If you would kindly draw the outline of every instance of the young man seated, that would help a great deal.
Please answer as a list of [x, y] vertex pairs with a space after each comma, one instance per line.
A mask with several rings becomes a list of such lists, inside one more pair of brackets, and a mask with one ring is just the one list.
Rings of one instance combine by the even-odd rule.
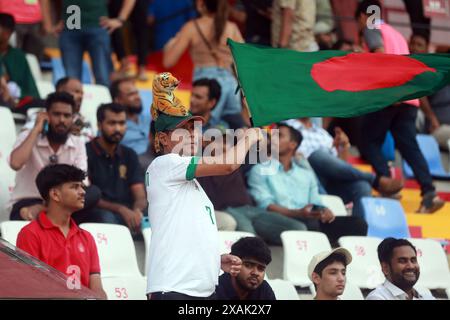
[[91, 289], [103, 298], [107, 298], [101, 283], [99, 259], [95, 242], [91, 234], [84, 230], [79, 228], [71, 218], [73, 213], [83, 208], [85, 200], [85, 192], [83, 183], [85, 172], [73, 166], [62, 164], [58, 164], [45, 167], [37, 176], [36, 183], [39, 192], [46, 203], [47, 210], [40, 213], [36, 219], [21, 230], [17, 239], [17, 247], [25, 251], [56, 269], [68, 275], [70, 279], [75, 285], [81, 284]]
[[219, 278], [219, 283], [216, 289], [217, 299], [220, 300], [276, 300], [274, 292], [266, 280], [264, 281], [266, 269], [272, 260], [270, 250], [263, 240], [257, 237], [246, 237], [240, 239], [231, 246], [231, 254], [238, 257], [242, 260], [242, 266], [238, 275], [234, 277], [227, 273], [222, 274]]
[[98, 128], [101, 135], [86, 145], [88, 160], [88, 175], [91, 183], [101, 189], [101, 198], [96, 208], [79, 219], [83, 222], [90, 222], [111, 223], [127, 225], [132, 232], [139, 233], [143, 212], [147, 206], [146, 194], [144, 184], [144, 175], [139, 163], [137, 154], [132, 149], [120, 144], [126, 130], [126, 108], [118, 103], [102, 104], [97, 111]]
[[338, 300], [338, 297], [344, 293], [346, 282], [346, 272], [347, 266], [352, 262], [352, 257], [349, 251], [343, 248], [337, 248], [331, 251], [326, 251], [316, 254], [311, 260], [308, 266], [308, 276], [313, 283], [316, 291], [315, 300]]
[[323, 206], [318, 190], [318, 184], [313, 172], [299, 165], [295, 157], [297, 148], [302, 143], [302, 134], [287, 124], [278, 124], [279, 134], [279, 139], [272, 139], [272, 143], [278, 146], [278, 155], [273, 154], [270, 160], [253, 167], [249, 173], [248, 182], [250, 193], [256, 201], [258, 207], [289, 218], [294, 229], [299, 229], [298, 225], [302, 226], [303, 230], [318, 231], [324, 232], [329, 238], [331, 243], [335, 243], [342, 235], [367, 235], [367, 225], [364, 219], [356, 216], [335, 217], [331, 210]]

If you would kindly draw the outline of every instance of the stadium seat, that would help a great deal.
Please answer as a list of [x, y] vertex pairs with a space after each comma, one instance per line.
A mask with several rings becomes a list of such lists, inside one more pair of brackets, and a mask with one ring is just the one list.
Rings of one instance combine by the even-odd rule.
[[352, 261], [347, 268], [347, 280], [360, 288], [365, 288], [372, 289], [384, 282], [385, 278], [381, 270], [381, 268], [377, 253], [377, 248], [381, 240], [380, 238], [357, 236], [344, 236], [339, 239], [339, 245], [347, 249], [352, 255]]
[[406, 238], [410, 237], [409, 229], [407, 223], [404, 211], [399, 201], [383, 198], [363, 197], [362, 202], [366, 221], [368, 225], [368, 236], [383, 238], [389, 237], [402, 238]]
[[0, 183], [0, 222], [9, 220], [10, 211], [6, 208], [9, 202], [11, 193], [15, 184], [15, 171], [10, 168], [5, 159], [0, 159], [0, 178], [1, 176]]
[[219, 242], [220, 254], [225, 254], [230, 253], [231, 247], [236, 241], [243, 237], [254, 237], [255, 235], [251, 233], [236, 231], [220, 231], [218, 232], [219, 238]]
[[271, 280], [268, 280], [269, 285], [270, 285], [274, 292], [277, 300], [299, 300], [299, 297], [294, 285], [290, 282], [285, 280], [279, 279], [275, 279]]
[[103, 288], [107, 296], [108, 300], [147, 300], [146, 293], [146, 285], [147, 287], [146, 279], [143, 277], [122, 276], [118, 277], [102, 277], [102, 282]]
[[129, 230], [127, 227], [120, 225], [101, 223], [85, 223], [80, 225], [81, 228], [86, 230], [92, 234], [96, 242], [99, 255], [102, 277], [119, 276], [127, 276], [142, 277], [138, 267], [135, 246]]
[[333, 212], [335, 216], [347, 216], [348, 214], [344, 203], [340, 197], [332, 195], [320, 195], [323, 205], [328, 208]]
[[43, 79], [42, 76], [42, 74], [38, 59], [37, 58], [34, 54], [31, 54], [27, 53], [26, 55], [26, 59], [27, 61], [35, 82], [44, 80]]
[[443, 289], [450, 288], [450, 272], [447, 257], [441, 245], [438, 241], [430, 239], [424, 239], [410, 238], [409, 241], [416, 247], [419, 266], [420, 266], [420, 276], [416, 286], [418, 286], [430, 289]]
[[309, 287], [312, 283], [307, 274], [307, 268], [313, 256], [319, 252], [331, 250], [331, 246], [326, 235], [320, 232], [304, 231], [283, 231], [281, 237], [283, 246], [284, 258], [283, 276], [284, 280], [288, 280], [296, 286]]
[[55, 92], [55, 88], [53, 84], [51, 82], [43, 81], [37, 81], [36, 83], [39, 94], [41, 98], [42, 99], [46, 99], [49, 94]]
[[[416, 139], [428, 165], [431, 174], [433, 178], [438, 179], [450, 180], [450, 174], [446, 172], [443, 166], [440, 153], [439, 146], [435, 138], [431, 135], [421, 134], [417, 134]], [[404, 174], [406, 178], [414, 178], [414, 174], [412, 170], [405, 160], [403, 160], [403, 168]]]
[[14, 119], [12, 113], [9, 108], [0, 106], [0, 159], [6, 161], [7, 158], [12, 149], [17, 137], [16, 133], [16, 129]]
[[148, 263], [147, 259], [148, 259], [150, 245], [151, 239], [151, 228], [144, 228], [142, 231], [143, 236], [144, 240], [145, 248], [145, 272], [147, 272], [147, 267]]
[[341, 300], [364, 300], [364, 297], [359, 287], [356, 285], [348, 281], [347, 280], [343, 294], [340, 297]]
[[30, 221], [5, 221], [0, 223], [0, 228], [1, 238], [2, 238], [10, 243], [15, 246], [16, 246], [17, 237], [22, 228], [27, 225]]
[[[58, 58], [52, 58], [51, 63], [52, 63], [53, 73], [53, 83], [56, 84], [58, 80], [65, 77], [66, 73], [62, 62], [62, 59]], [[93, 83], [93, 79], [91, 71], [88, 63], [87, 62], [83, 60], [82, 69], [82, 78], [81, 80], [83, 84], [91, 84]]]
[[393, 137], [390, 131], [387, 132], [384, 142], [382, 146], [382, 153], [386, 161], [394, 161], [395, 159], [395, 145]]
[[112, 102], [112, 100], [109, 89], [107, 87], [100, 85], [88, 84], [83, 85], [84, 95], [81, 107], [81, 113], [91, 125], [94, 131], [94, 134], [96, 134], [98, 129], [97, 126], [97, 122], [96, 113], [98, 108], [101, 104], [110, 103]]

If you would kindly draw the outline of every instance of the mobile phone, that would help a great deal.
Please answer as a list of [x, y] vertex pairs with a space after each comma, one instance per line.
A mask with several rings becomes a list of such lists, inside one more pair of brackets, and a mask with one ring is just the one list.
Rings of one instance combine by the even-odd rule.
[[312, 209], [310, 210], [313, 212], [318, 212], [323, 213], [324, 209], [324, 207], [319, 205], [313, 205]]
[[48, 136], [47, 135], [49, 129], [49, 126], [48, 121], [44, 121], [44, 123], [42, 133], [42, 137]]

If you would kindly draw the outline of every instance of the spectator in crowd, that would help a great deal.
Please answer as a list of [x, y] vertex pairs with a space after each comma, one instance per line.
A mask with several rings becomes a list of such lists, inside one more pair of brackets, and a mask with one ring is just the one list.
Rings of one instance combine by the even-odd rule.
[[[123, 5], [118, 16], [114, 18], [108, 18], [107, 1], [103, 0], [98, 1], [82, 0], [71, 1], [67, 0], [62, 0], [62, 19], [54, 26], [51, 17], [51, 2], [48, 0], [41, 0], [42, 11], [44, 22], [44, 27], [47, 33], [55, 35], [61, 33], [59, 36], [59, 44], [66, 73], [68, 77], [82, 78], [82, 63], [84, 51], [88, 51], [92, 62], [94, 76], [97, 84], [109, 86], [112, 69], [110, 37], [108, 34], [123, 26], [134, 6], [136, 0], [124, 0]], [[80, 10], [75, 12], [68, 8], [74, 5], [78, 6]]]
[[[450, 138], [450, 85], [448, 85], [428, 98], [432, 110], [435, 116], [435, 120], [427, 118], [423, 129], [427, 133], [431, 133], [437, 140], [441, 149], [448, 150], [448, 141]], [[429, 53], [428, 47], [429, 45], [426, 35], [422, 33], [412, 34], [409, 45], [411, 53]]]
[[139, 233], [143, 212], [147, 206], [146, 195], [144, 185], [144, 176], [136, 154], [132, 149], [120, 144], [126, 130], [126, 108], [118, 103], [102, 104], [97, 111], [97, 118], [100, 135], [86, 145], [88, 161], [88, 175], [91, 183], [101, 189], [101, 198], [96, 208], [80, 219], [84, 222], [95, 222], [127, 225], [132, 233]]
[[[95, 135], [93, 129], [91, 125], [84, 117], [80, 112], [84, 93], [82, 84], [77, 78], [64, 77], [57, 81], [55, 88], [56, 92], [64, 92], [68, 93], [72, 95], [75, 101], [75, 106], [73, 118], [73, 122], [71, 130], [71, 133], [76, 136], [80, 136], [83, 140], [86, 143], [92, 139]], [[23, 129], [31, 130], [35, 124], [37, 113], [32, 113], [27, 122], [24, 126]]]
[[[39, 112], [33, 129], [22, 131], [19, 135], [8, 160], [11, 168], [17, 172], [15, 185], [11, 197], [12, 208], [10, 218], [12, 220], [34, 220], [44, 206], [42, 199], [35, 184], [28, 182], [34, 179], [43, 167], [50, 164], [64, 164], [73, 165], [84, 171], [87, 171], [87, 162], [86, 149], [84, 143], [80, 137], [75, 136], [70, 133], [75, 108], [75, 101], [70, 94], [63, 92], [57, 92], [49, 95], [46, 101], [46, 112]], [[98, 190], [91, 187], [87, 192], [85, 210], [95, 205], [98, 199]]]
[[2, 98], [7, 100], [6, 102], [14, 108], [19, 101], [19, 100], [25, 98], [31, 99], [40, 97], [33, 77], [26, 58], [25, 53], [21, 50], [10, 46], [9, 41], [15, 29], [15, 21], [12, 15], [5, 13], [0, 13], [0, 74], [1, 80]]
[[[193, 115], [202, 117], [204, 120], [202, 128], [203, 140], [204, 147], [206, 145], [206, 141], [212, 139], [209, 136], [209, 129], [215, 129], [224, 130], [229, 127], [225, 122], [221, 122], [212, 128], [210, 122], [211, 116], [211, 112], [219, 100], [220, 99], [221, 91], [219, 83], [214, 79], [198, 79], [193, 84], [191, 95], [190, 110]], [[232, 231], [236, 230], [237, 222], [230, 214], [223, 211], [218, 211], [223, 209], [216, 206], [213, 200], [218, 230], [223, 230]], [[222, 176], [215, 177], [206, 177], [198, 179], [201, 184], [200, 179], [207, 179], [222, 178]], [[206, 192], [208, 196], [210, 196], [207, 191]]]
[[272, 27], [272, 47], [287, 48], [303, 52], [311, 52], [319, 50], [319, 48], [315, 40], [314, 33], [314, 28], [316, 21], [316, 1], [312, 0], [273, 0]]
[[308, 266], [308, 276], [313, 283], [316, 291], [315, 300], [338, 300], [340, 295], [342, 295], [345, 289], [346, 281], [346, 272], [347, 266], [352, 262], [352, 257], [349, 251], [344, 248], [337, 248], [331, 251], [326, 251], [316, 254], [311, 260]]
[[417, 260], [417, 253], [416, 249], [408, 240], [402, 239], [396, 239], [391, 237], [383, 240], [378, 247], [378, 257], [381, 265], [382, 271], [386, 278], [385, 282], [367, 295], [367, 300], [434, 300], [434, 297], [426, 293], [421, 293], [414, 287], [419, 279], [420, 273], [420, 267]]
[[336, 36], [334, 26], [334, 20], [333, 11], [331, 5], [330, 0], [316, 0], [316, 22], [314, 28], [314, 32], [316, 40], [320, 50], [330, 50], [333, 46], [336, 41]]
[[214, 125], [213, 126], [211, 122], [212, 118], [212, 113], [221, 97], [221, 89], [220, 85], [217, 80], [213, 79], [201, 78], [194, 81], [193, 84], [190, 101], [190, 110], [193, 115], [199, 116], [203, 117], [204, 120], [202, 128], [204, 133], [209, 129], [215, 128], [224, 129], [228, 129], [229, 127], [227, 123], [222, 120]]
[[318, 190], [318, 185], [313, 172], [299, 165], [295, 159], [296, 151], [302, 140], [302, 134], [287, 124], [278, 124], [279, 134], [279, 139], [273, 139], [272, 143], [278, 144], [279, 152], [278, 158], [274, 154], [269, 161], [254, 166], [249, 173], [248, 182], [250, 193], [260, 208], [291, 218], [295, 230], [299, 229], [325, 232], [332, 243], [336, 243], [340, 236], [349, 235], [367, 235], [367, 223], [360, 217], [355, 216], [335, 217], [330, 209], [323, 206]]
[[[138, 69], [137, 78], [140, 81], [147, 81], [148, 79], [146, 72], [147, 57], [149, 41], [149, 29], [147, 25], [147, 13], [149, 0], [135, 0], [135, 4], [130, 15], [131, 30], [130, 35], [133, 36], [134, 44], [137, 54], [138, 61], [137, 62]], [[123, 74], [127, 74], [130, 64], [125, 50], [123, 38], [123, 28], [118, 28], [112, 34], [112, 44], [114, 51], [121, 62], [121, 67], [120, 72]], [[120, 16], [120, 12], [123, 6], [124, 0], [110, 0], [108, 7], [110, 17], [115, 17]]]
[[[254, 206], [250, 195], [245, 185], [245, 181], [241, 171], [242, 170], [238, 170], [230, 175], [218, 176], [210, 176], [197, 178], [199, 182], [214, 205], [217, 223], [219, 230], [236, 230], [248, 232], [259, 235], [271, 243], [281, 245], [281, 241], [279, 235], [282, 231], [291, 230], [295, 227], [290, 219], [277, 214], [272, 214], [264, 210]], [[216, 80], [212, 79], [199, 79], [194, 82], [191, 97], [191, 111], [194, 116], [200, 116], [205, 120], [203, 123], [203, 140], [205, 149], [217, 132], [206, 131], [210, 129], [218, 129], [223, 136], [222, 145], [224, 155], [229, 146], [226, 142], [227, 136], [223, 135], [227, 127], [226, 123], [219, 124], [212, 128], [209, 122], [211, 118], [211, 112], [220, 97], [220, 86]], [[222, 150], [215, 151], [222, 154]]]
[[244, 9], [245, 17], [245, 41], [249, 43], [271, 46], [271, 12], [273, 0], [241, 0], [242, 5]]
[[232, 58], [231, 53], [226, 43], [228, 38], [238, 42], [244, 41], [238, 28], [234, 23], [227, 21], [228, 17], [228, 5], [227, 0], [197, 0], [196, 4], [201, 16], [185, 24], [179, 33], [167, 43], [164, 49], [164, 54], [163, 63], [166, 68], [170, 68], [176, 64], [186, 49], [190, 49], [190, 54], [194, 64], [194, 81], [201, 78], [212, 78], [217, 80], [221, 87], [222, 94], [217, 104], [212, 113], [210, 121], [213, 126], [217, 124], [222, 120], [226, 121], [232, 129], [243, 127], [245, 124], [241, 115], [242, 109], [240, 97], [235, 91], [238, 85], [232, 69]]
[[105, 299], [106, 295], [102, 287], [100, 272], [99, 258], [95, 241], [90, 233], [78, 227], [72, 217], [73, 213], [84, 208], [85, 194], [83, 182], [85, 178], [85, 172], [73, 166], [65, 164], [57, 164], [44, 167], [36, 177], [36, 184], [40, 194], [46, 203], [47, 209], [41, 212], [35, 221], [22, 228], [17, 239], [17, 247], [25, 251], [31, 255], [69, 276], [71, 283], [84, 285]]
[[238, 275], [234, 277], [226, 273], [222, 274], [219, 278], [219, 283], [216, 290], [218, 300], [276, 300], [275, 295], [268, 282], [264, 280], [267, 267], [272, 260], [271, 253], [269, 248], [262, 239], [255, 237], [245, 237], [240, 239], [231, 246], [231, 254], [239, 257], [242, 261], [242, 266]]
[[133, 149], [138, 156], [140, 164], [142, 168], [147, 168], [150, 163], [154, 159], [154, 155], [150, 147], [149, 140], [150, 129], [151, 121], [150, 106], [144, 106], [139, 94], [139, 92], [133, 79], [129, 78], [123, 78], [113, 82], [111, 86], [111, 95], [114, 102], [125, 106], [127, 117], [127, 128], [121, 144], [129, 148]]
[[336, 195], [342, 198], [345, 203], [353, 202], [353, 215], [364, 218], [364, 212], [361, 200], [364, 197], [370, 197], [372, 193], [372, 187], [384, 195], [388, 196], [399, 192], [404, 184], [401, 181], [382, 176], [378, 178], [372, 173], [363, 172], [355, 168], [346, 161], [349, 155], [350, 144], [347, 136], [340, 128], [336, 128], [334, 138], [325, 130], [313, 124], [309, 118], [303, 118], [296, 120], [290, 120], [286, 122], [302, 134], [303, 139], [298, 151], [305, 156], [313, 169], [324, 189], [330, 194]]
[[[432, 112], [428, 104], [422, 99], [422, 103], [417, 100], [405, 101], [388, 107], [376, 112], [365, 115], [363, 119], [363, 140], [364, 146], [362, 151], [365, 159], [370, 162], [378, 176], [390, 176], [389, 166], [381, 151], [381, 147], [389, 130], [392, 134], [397, 148], [402, 156], [411, 167], [414, 174], [420, 185], [422, 198], [418, 213], [433, 213], [443, 207], [444, 201], [437, 195], [427, 163], [416, 141], [416, 130], [415, 123], [419, 105], [427, 116], [431, 116]], [[380, 2], [376, 0], [365, 0], [359, 4], [355, 14], [367, 48], [371, 52], [394, 54], [409, 54], [408, 44], [402, 35], [396, 30], [381, 20], [374, 21], [376, 28], [368, 27], [369, 15], [367, 11], [370, 6], [375, 5], [381, 8]]]
[[148, 9], [148, 21], [151, 26], [153, 26], [154, 40], [154, 48], [156, 51], [163, 49], [167, 42], [173, 37], [174, 37], [184, 24], [196, 16], [196, 11], [192, 0], [174, 0], [170, 1], [162, 0], [151, 0]]
[[220, 256], [216, 222], [214, 218], [214, 209], [213, 205], [195, 178], [206, 176], [230, 174], [239, 168], [251, 146], [261, 139], [262, 133], [256, 128], [248, 129], [234, 148], [230, 150], [230, 161], [223, 162], [222, 157], [192, 157], [198, 150], [198, 142], [194, 135], [194, 121], [202, 121], [201, 117], [189, 115], [179, 117], [161, 114], [155, 121], [155, 131], [163, 154], [155, 159], [148, 168], [146, 175], [150, 223], [152, 227], [152, 239], [149, 250], [148, 279], [147, 292], [151, 300], [184, 299], [212, 299], [215, 295], [215, 287], [218, 283], [219, 267], [233, 276], [238, 275], [242, 263], [240, 259], [232, 255], [224, 255]]
[[17, 0], [13, 1], [7, 0], [0, 0], [0, 12], [10, 14], [13, 16], [16, 23], [15, 31], [16, 37], [16, 47], [28, 53], [34, 54], [39, 60], [42, 60], [44, 53], [44, 44], [42, 40], [43, 36], [41, 7], [38, 1]]

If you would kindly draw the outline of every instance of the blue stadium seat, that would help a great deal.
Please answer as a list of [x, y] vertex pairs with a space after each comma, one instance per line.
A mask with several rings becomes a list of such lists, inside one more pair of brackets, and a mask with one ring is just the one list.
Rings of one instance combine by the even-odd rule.
[[386, 161], [394, 161], [395, 159], [395, 145], [393, 137], [390, 131], [388, 131], [388, 132], [386, 135], [385, 140], [382, 146], [382, 153]]
[[[66, 74], [62, 61], [62, 59], [58, 58], [52, 58], [53, 76], [53, 83], [56, 84], [58, 80], [66, 76]], [[89, 65], [86, 61], [83, 61], [82, 68], [82, 77], [81, 82], [85, 84], [91, 84], [94, 82], [93, 81]]]
[[[437, 142], [433, 136], [424, 134], [419, 134], [415, 137], [423, 154], [425, 158], [433, 178], [437, 179], [450, 180], [450, 174], [446, 172], [441, 161], [441, 157], [439, 147]], [[414, 178], [414, 174], [410, 166], [403, 159], [403, 168], [404, 174], [406, 178]]]
[[363, 197], [362, 202], [366, 220], [368, 225], [368, 236], [383, 238], [389, 237], [404, 238], [410, 237], [410, 234], [404, 211], [399, 201], [389, 199], [381, 198]]

